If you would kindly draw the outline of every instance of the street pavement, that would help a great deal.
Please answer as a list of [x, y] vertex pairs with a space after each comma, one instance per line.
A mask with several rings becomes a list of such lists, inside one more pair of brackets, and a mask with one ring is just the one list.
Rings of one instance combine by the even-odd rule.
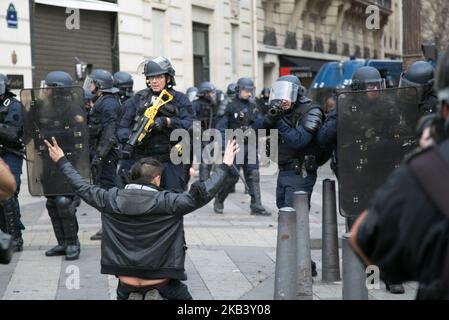
[[[223, 216], [213, 213], [213, 202], [185, 217], [185, 234], [188, 247], [186, 260], [187, 284], [194, 299], [215, 299], [272, 300], [274, 293], [274, 282], [277, 230], [277, 212], [275, 200], [276, 176], [261, 176], [262, 197], [264, 206], [273, 212], [272, 217], [257, 217], [249, 214], [250, 196], [244, 193], [243, 183], [238, 183], [236, 193], [230, 195], [226, 201]], [[83, 202], [77, 212], [80, 229], [81, 255], [78, 261], [65, 261], [63, 257], [45, 257], [44, 252], [56, 244], [50, 220], [45, 208], [45, 198], [29, 196], [26, 178], [26, 171], [24, 167], [23, 183], [20, 199], [23, 221], [26, 227], [23, 236], [25, 244], [23, 252], [14, 254], [12, 263], [6, 266], [0, 266], [0, 298], [7, 300], [11, 299], [92, 300], [105, 300], [117, 298], [115, 292], [117, 281], [116, 277], [100, 274], [100, 241], [90, 241], [90, 236], [100, 228], [100, 213]], [[327, 178], [335, 179], [327, 164], [319, 170], [319, 177], [313, 193], [310, 215], [310, 227], [312, 254], [312, 259], [318, 263], [318, 277], [314, 278], [313, 291], [315, 300], [342, 300], [342, 282], [330, 283], [321, 282], [321, 271], [322, 181]], [[392, 300], [412, 300], [416, 294], [416, 283], [405, 284], [406, 295], [393, 295], [387, 292], [383, 283], [380, 289], [369, 290], [369, 299]], [[344, 219], [338, 215], [339, 236], [345, 231]], [[340, 265], [342, 255], [340, 250]]]

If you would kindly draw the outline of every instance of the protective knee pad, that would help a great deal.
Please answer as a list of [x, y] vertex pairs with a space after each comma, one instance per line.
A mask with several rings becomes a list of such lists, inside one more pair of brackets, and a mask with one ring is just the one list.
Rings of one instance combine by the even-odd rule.
[[59, 214], [61, 218], [67, 217], [71, 217], [75, 216], [76, 209], [72, 198], [64, 196], [57, 196], [55, 200], [55, 205]]

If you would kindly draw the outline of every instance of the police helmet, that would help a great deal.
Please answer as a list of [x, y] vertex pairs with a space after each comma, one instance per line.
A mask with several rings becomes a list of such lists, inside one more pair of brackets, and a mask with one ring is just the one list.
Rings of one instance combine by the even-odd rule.
[[159, 57], [150, 60], [146, 62], [144, 68], [143, 73], [146, 78], [160, 75], [165, 74], [169, 76], [171, 80], [167, 87], [172, 87], [176, 85], [175, 78], [175, 71], [171, 63], [167, 58], [159, 56]]
[[435, 72], [433, 66], [429, 63], [425, 61], [417, 61], [410, 66], [406, 72], [402, 72], [399, 86], [402, 87], [430, 86], [432, 86], [434, 81], [435, 76]]
[[127, 88], [133, 88], [134, 82], [132, 75], [126, 72], [116, 72], [113, 76], [114, 81], [114, 85], [115, 87], [120, 89], [122, 88], [126, 89]]
[[354, 74], [352, 78], [351, 89], [355, 91], [372, 90], [380, 90], [386, 88], [385, 81], [382, 77], [379, 71], [373, 67], [368, 66], [359, 68]]
[[270, 94], [270, 88], [266, 87], [261, 91], [260, 97], [263, 98], [268, 98]]
[[247, 90], [253, 92], [254, 90], [254, 83], [251, 79], [247, 77], [243, 77], [238, 80], [236, 86], [236, 92], [239, 93], [243, 90]]
[[209, 93], [216, 93], [216, 88], [211, 82], [207, 81], [205, 81], [200, 84], [198, 88], [198, 96], [204, 96], [208, 94]]
[[94, 83], [98, 90], [109, 93], [115, 93], [119, 92], [119, 89], [115, 88], [114, 85], [114, 79], [112, 75], [109, 71], [101, 69], [96, 69], [92, 71], [92, 72], [86, 79], [84, 84], [84, 88], [89, 90], [90, 84]]
[[72, 86], [73, 84], [73, 80], [71, 76], [66, 72], [62, 71], [53, 71], [49, 73], [48, 73], [45, 79], [45, 86], [50, 87], [59, 87]]
[[298, 77], [291, 75], [286, 75], [288, 76], [283, 76], [278, 79], [273, 85], [270, 92], [269, 102], [270, 104], [275, 101], [280, 101], [282, 100], [289, 101], [294, 104], [302, 94], [302, 88], [301, 83]]
[[10, 85], [10, 81], [6, 75], [0, 73], [0, 95], [3, 95], [9, 91]]
[[229, 98], [235, 98], [237, 92], [236, 91], [237, 84], [236, 83], [232, 83], [228, 85], [226, 93]]

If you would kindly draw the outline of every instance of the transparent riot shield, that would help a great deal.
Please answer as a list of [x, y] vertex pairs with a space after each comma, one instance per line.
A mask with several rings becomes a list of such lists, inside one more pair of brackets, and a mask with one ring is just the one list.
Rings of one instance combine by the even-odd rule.
[[337, 111], [338, 115], [337, 134], [337, 150], [340, 214], [346, 217], [358, 215], [368, 208], [370, 200], [378, 188], [382, 186], [394, 169], [400, 166], [405, 155], [413, 150], [418, 144], [415, 134], [416, 126], [421, 115], [418, 106], [416, 88], [399, 88], [377, 91], [340, 92], [338, 96]]
[[30, 194], [34, 196], [44, 196], [73, 195], [73, 191], [62, 174], [50, 158], [48, 150], [44, 143], [44, 139], [50, 140], [54, 136], [68, 159], [84, 178], [89, 179], [90, 168], [89, 163], [89, 152], [87, 120], [83, 100], [83, 89], [79, 87], [59, 87], [52, 88], [25, 89], [21, 91], [21, 98], [24, 108], [24, 141], [26, 145], [28, 182]]

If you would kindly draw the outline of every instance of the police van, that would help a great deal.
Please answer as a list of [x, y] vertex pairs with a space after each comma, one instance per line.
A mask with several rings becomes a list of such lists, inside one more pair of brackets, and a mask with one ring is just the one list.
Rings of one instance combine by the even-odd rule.
[[374, 60], [352, 59], [351, 60], [336, 62], [330, 62], [323, 65], [313, 81], [308, 91], [308, 96], [315, 102], [323, 105], [327, 99], [335, 93], [337, 89], [349, 89], [352, 81], [352, 75], [360, 68], [366, 66], [374, 67], [379, 70], [382, 76], [386, 81], [387, 87], [391, 88], [398, 86], [403, 67], [403, 60]]

